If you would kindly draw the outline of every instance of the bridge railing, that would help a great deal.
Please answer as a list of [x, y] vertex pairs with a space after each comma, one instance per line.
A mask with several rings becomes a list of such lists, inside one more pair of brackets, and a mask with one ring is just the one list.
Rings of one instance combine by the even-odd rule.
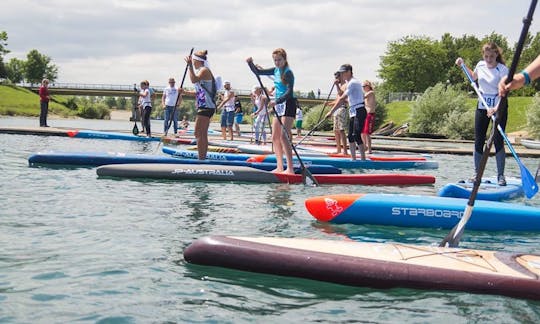
[[[113, 84], [101, 84], [79, 83], [66, 83], [52, 82], [49, 84], [49, 88], [54, 89], [65, 89], [88, 90], [96, 90], [119, 91], [132, 91], [136, 88], [139, 89], [139, 86], [136, 84], [129, 85]], [[236, 94], [243, 96], [248, 96], [251, 94], [251, 90], [239, 89], [233, 89]], [[25, 82], [18, 84], [19, 86], [29, 88], [39, 88], [39, 84], [32, 84]], [[294, 93], [300, 98], [307, 99], [309, 92], [298, 92], [298, 91]], [[150, 86], [156, 90], [156, 92], [161, 93], [164, 87], [164, 86]], [[328, 93], [321, 93], [319, 98], [313, 99], [316, 100], [318, 99], [323, 100], [328, 97]], [[193, 90], [193, 87], [184, 87], [188, 90]], [[329, 98], [334, 99], [335, 97], [335, 93]]]

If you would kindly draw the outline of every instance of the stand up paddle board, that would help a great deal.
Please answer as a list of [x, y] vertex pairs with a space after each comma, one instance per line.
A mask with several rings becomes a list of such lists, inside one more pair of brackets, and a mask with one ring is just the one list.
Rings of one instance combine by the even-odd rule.
[[[468, 199], [451, 198], [430, 196], [368, 193], [369, 194], [351, 194], [331, 195], [308, 198], [305, 203], [308, 212], [318, 220], [324, 222], [339, 223], [386, 225], [397, 226], [443, 228], [448, 229], [453, 228], [459, 221], [463, 215]], [[471, 217], [467, 223], [466, 228], [472, 230], [495, 231], [540, 231], [540, 208], [516, 204], [478, 200], [474, 206]]]
[[[351, 160], [343, 158], [336, 158], [316, 156], [304, 156], [300, 158], [305, 163], [331, 165], [339, 168], [360, 169], [382, 169], [386, 170], [391, 169], [434, 169], [438, 168], [438, 163], [434, 161], [409, 161], [397, 160], [383, 161], [361, 160]], [[207, 159], [218, 160], [239, 160], [253, 162], [261, 162], [276, 163], [276, 159], [275, 155], [263, 155], [259, 156], [248, 154], [242, 154], [207, 152]], [[188, 150], [176, 149], [169, 147], [163, 147], [162, 152], [168, 154], [184, 158], [198, 158], [198, 153]], [[293, 156], [293, 162], [298, 160]]]
[[[524, 195], [521, 179], [513, 178], [506, 178], [507, 184], [506, 186], [499, 186], [496, 178], [483, 178], [480, 185], [476, 198], [480, 200], [486, 200], [495, 201], [508, 200], [519, 197]], [[458, 181], [460, 182], [447, 184], [438, 191], [438, 196], [444, 197], [465, 198], [469, 198], [473, 188], [474, 184], [473, 182], [463, 181]]]
[[[184, 164], [220, 165], [239, 166], [246, 166], [267, 171], [271, 171], [276, 168], [276, 164], [270, 163], [254, 163], [243, 161], [229, 161], [207, 160], [184, 159], [167, 156], [150, 155], [140, 154], [132, 154], [108, 152], [44, 152], [31, 155], [28, 160], [30, 166], [45, 165], [84, 166], [98, 166], [110, 164], [149, 163]], [[318, 165], [305, 165], [312, 174], [340, 174], [341, 170], [332, 166]], [[301, 168], [298, 166], [294, 166], [297, 173], [301, 173]]]
[[[293, 175], [282, 173], [274, 173], [243, 166], [204, 165], [160, 164], [115, 164], [98, 167], [97, 172], [98, 176], [130, 178], [143, 178], [177, 180], [231, 181], [265, 183], [286, 183], [295, 184], [302, 183], [302, 175], [298, 174]], [[420, 175], [394, 174], [317, 174], [313, 177], [321, 184], [350, 184], [373, 185], [406, 185], [431, 184], [435, 182], [434, 176]]]
[[394, 243], [365, 243], [350, 241], [338, 241], [290, 238], [215, 236], [201, 238], [190, 244], [184, 251], [184, 259], [190, 263], [208, 266], [215, 266], [252, 272], [309, 279], [346, 285], [386, 289], [398, 287], [431, 290], [449, 290], [473, 293], [501, 295], [513, 297], [540, 300], [540, 255], [530, 254], [512, 254], [492, 251], [413, 245]]
[[160, 141], [160, 138], [156, 137], [148, 137], [125, 133], [113, 132], [98, 131], [90, 130], [73, 130], [68, 132], [68, 137], [80, 138], [97, 139], [120, 140], [141, 141], [145, 142], [152, 141]]

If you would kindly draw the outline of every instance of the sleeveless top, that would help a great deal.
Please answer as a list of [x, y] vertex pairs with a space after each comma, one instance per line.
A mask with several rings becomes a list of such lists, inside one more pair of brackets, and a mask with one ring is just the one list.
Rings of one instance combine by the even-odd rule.
[[[143, 95], [142, 100], [141, 102], [143, 107], [152, 106], [151, 101], [151, 94], [149, 89], [148, 88], [144, 90], [141, 90], [140, 94]], [[143, 94], [146, 93], [146, 95]]]
[[200, 109], [202, 108], [211, 109], [215, 109], [216, 107], [213, 101], [212, 94], [208, 91], [212, 91], [213, 87], [213, 80], [200, 80], [194, 84], [196, 95], [196, 107]]
[[[261, 95], [257, 96], [255, 99], [255, 104], [258, 108], [259, 109], [261, 107], [262, 101], [261, 99], [263, 95], [261, 92]], [[263, 107], [258, 114], [258, 116], [265, 116], [267, 112], [267, 108], [265, 107]]]

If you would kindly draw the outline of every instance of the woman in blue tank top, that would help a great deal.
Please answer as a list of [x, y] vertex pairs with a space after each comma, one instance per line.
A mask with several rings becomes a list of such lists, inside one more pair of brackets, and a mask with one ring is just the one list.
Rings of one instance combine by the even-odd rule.
[[[282, 172], [294, 174], [294, 169], [292, 159], [292, 153], [291, 140], [289, 137], [296, 116], [297, 100], [294, 96], [294, 75], [288, 66], [286, 50], [279, 48], [273, 51], [272, 55], [275, 66], [275, 68], [264, 69], [251, 64], [253, 72], [259, 75], [273, 75], [274, 79], [275, 95], [275, 99], [269, 102], [268, 107], [274, 107], [275, 118], [272, 123], [272, 140], [276, 156], [277, 167], [273, 172]], [[284, 170], [283, 161], [283, 154], [285, 154], [287, 168]], [[246, 62], [252, 63], [253, 59], [249, 57]], [[277, 118], [281, 119], [282, 128]]]

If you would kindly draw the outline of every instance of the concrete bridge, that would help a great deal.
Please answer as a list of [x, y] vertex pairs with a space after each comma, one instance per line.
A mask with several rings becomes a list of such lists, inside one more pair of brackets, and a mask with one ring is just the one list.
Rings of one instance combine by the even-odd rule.
[[[49, 89], [51, 94], [55, 94], [73, 96], [96, 96], [131, 97], [138, 94], [138, 90], [139, 88], [137, 84], [129, 85], [105, 84], [68, 83], [55, 83], [49, 83]], [[298, 98], [301, 106], [313, 106], [324, 103], [329, 93], [325, 94], [321, 93], [320, 99], [312, 99], [308, 98], [308, 93], [299, 93]], [[241, 99], [249, 99], [251, 90], [234, 89], [235, 93], [240, 96]], [[39, 91], [39, 85], [33, 84], [20, 84], [20, 86], [27, 88], [35, 92]], [[162, 90], [163, 86], [155, 87], [150, 86], [156, 90], [156, 94], [159, 98], [162, 94]], [[335, 99], [335, 93], [331, 95], [331, 99]], [[186, 95], [188, 98], [193, 96]]]

